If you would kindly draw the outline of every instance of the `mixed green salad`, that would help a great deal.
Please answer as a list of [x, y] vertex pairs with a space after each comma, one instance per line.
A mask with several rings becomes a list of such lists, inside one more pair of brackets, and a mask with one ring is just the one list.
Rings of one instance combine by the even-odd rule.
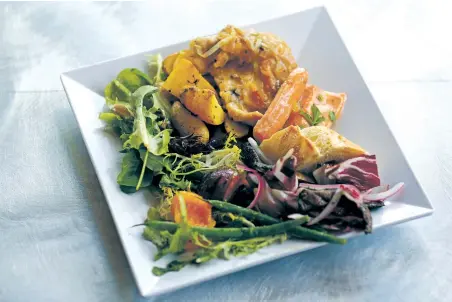
[[[160, 204], [149, 209], [146, 220], [140, 225], [144, 227], [143, 237], [153, 243], [158, 250], [155, 261], [169, 254], [177, 255], [177, 260], [172, 261], [165, 267], [154, 267], [153, 274], [159, 275], [178, 270], [189, 264], [198, 265], [214, 259], [227, 259], [231, 257], [248, 255], [266, 246], [292, 238], [314, 241], [344, 244], [347, 240], [335, 236], [351, 230], [371, 232], [372, 222], [369, 210], [383, 206], [383, 200], [398, 191], [399, 187], [389, 190], [380, 186], [374, 155], [365, 155], [354, 158], [353, 162], [329, 163], [319, 166], [322, 170], [321, 174], [304, 175], [297, 170], [297, 161], [293, 154], [293, 149], [276, 161], [269, 160], [252, 137], [246, 136], [238, 138], [233, 131], [227, 132], [223, 125], [207, 125], [210, 140], [204, 142], [195, 134], [186, 135], [174, 127], [175, 123], [182, 123], [175, 118], [177, 98], [161, 88], [168, 75], [162, 70], [163, 58], [157, 54], [148, 57], [148, 70], [144, 71], [133, 68], [124, 69], [105, 87], [106, 112], [100, 113], [100, 117], [122, 142], [122, 164], [116, 179], [123, 193], [130, 194], [142, 189], [157, 188], [160, 193]], [[331, 178], [334, 171], [342, 171], [335, 178]], [[322, 177], [328, 180], [328, 184], [317, 180]]]

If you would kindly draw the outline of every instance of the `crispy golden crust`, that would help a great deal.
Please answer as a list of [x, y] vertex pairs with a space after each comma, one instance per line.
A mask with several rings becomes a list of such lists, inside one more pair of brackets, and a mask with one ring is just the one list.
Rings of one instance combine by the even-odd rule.
[[[180, 54], [190, 61], [203, 73], [211, 73], [219, 88], [222, 99], [230, 117], [235, 121], [253, 125], [259, 120], [272, 101], [281, 84], [285, 81], [290, 73], [297, 65], [288, 45], [278, 37], [269, 33], [247, 32], [233, 26], [227, 26], [216, 35], [194, 39], [190, 44], [190, 49]], [[217, 50], [212, 53], [208, 52], [215, 45], [219, 46]]]
[[303, 136], [298, 126], [290, 126], [278, 132], [271, 137], [263, 141], [260, 146], [261, 149], [266, 156], [272, 160], [275, 161], [284, 156], [290, 149], [294, 148], [294, 155], [297, 159], [297, 170], [301, 170], [304, 167], [313, 163], [317, 163], [321, 155], [318, 149], [312, 141]]
[[[301, 134], [315, 144], [320, 153], [319, 163], [312, 163], [312, 165], [329, 161], [343, 161], [348, 159], [366, 154], [365, 150], [356, 144], [347, 139], [333, 130], [323, 126], [315, 126], [302, 129]], [[312, 169], [312, 166], [306, 165], [303, 169]]]
[[297, 159], [297, 170], [305, 172], [311, 172], [319, 164], [330, 161], [341, 161], [366, 154], [365, 150], [329, 128], [322, 126], [309, 127], [304, 129], [292, 125], [276, 133], [270, 138], [263, 141], [260, 147], [264, 154], [274, 162], [286, 154], [292, 147], [294, 150], [294, 155]]
[[292, 108], [292, 112], [285, 126], [296, 125], [303, 127], [303, 128], [311, 126], [305, 118], [300, 113], [301, 110], [311, 114], [312, 105], [316, 105], [322, 115], [324, 120], [316, 125], [323, 126], [331, 128], [334, 122], [330, 117], [330, 112], [334, 113], [336, 119], [340, 119], [346, 99], [346, 93], [335, 93], [323, 90], [314, 85], [308, 85], [305, 90], [303, 96], [297, 104]]

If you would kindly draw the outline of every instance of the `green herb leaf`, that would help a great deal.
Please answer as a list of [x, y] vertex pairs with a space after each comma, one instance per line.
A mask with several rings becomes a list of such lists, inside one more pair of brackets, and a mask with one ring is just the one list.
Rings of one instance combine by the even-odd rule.
[[312, 115], [310, 115], [306, 112], [302, 110], [301, 109], [300, 113], [306, 120], [309, 124], [311, 126], [315, 126], [319, 124], [325, 120], [325, 119], [322, 114], [318, 108], [314, 103], [311, 107], [311, 109]]
[[153, 99], [153, 106], [158, 109], [162, 110], [166, 118], [170, 118], [171, 116], [171, 104], [169, 100], [159, 91], [157, 91], [152, 95]]
[[164, 231], [155, 230], [151, 228], [147, 227], [144, 228], [143, 235], [144, 239], [145, 239], [152, 242], [158, 249], [163, 249], [168, 247], [171, 241], [173, 235], [169, 232], [164, 230]]
[[169, 102], [154, 84], [162, 82], [162, 59], [160, 55], [151, 56], [149, 64], [155, 67], [155, 71], [150, 77], [136, 68], [127, 68], [122, 70], [113, 81], [108, 84], [104, 91], [106, 103], [112, 112], [101, 113], [99, 118], [108, 123], [108, 128], [113, 129], [123, 142], [123, 149], [120, 153], [126, 153], [117, 181], [122, 191], [129, 193], [135, 192], [141, 187], [149, 186], [154, 175], [164, 174], [166, 158], [160, 156], [168, 152], [171, 131], [169, 122], [171, 106]]
[[[148, 70], [150, 77], [152, 80], [152, 84], [157, 85], [164, 81], [166, 78], [166, 76], [162, 70], [163, 66], [163, 60], [160, 54], [154, 55], [148, 55]], [[158, 91], [153, 94], [153, 107], [157, 108], [162, 110], [165, 116], [168, 118], [170, 117], [171, 109], [171, 105], [169, 100], [159, 91]]]
[[228, 227], [255, 227], [255, 225], [250, 221], [242, 216], [236, 215], [232, 213], [227, 213], [218, 211], [214, 211], [213, 216], [214, 220], [219, 224], [223, 224], [227, 226]]
[[313, 124], [313, 120], [311, 116], [306, 112], [302, 110], [301, 109], [300, 113], [305, 119], [308, 123], [308, 124], [312, 126]]
[[162, 218], [159, 212], [157, 207], [150, 207], [147, 213], [147, 219], [154, 220], [162, 220]]
[[318, 108], [314, 103], [311, 107], [312, 114], [313, 120], [313, 126], [317, 125], [325, 120], [325, 119], [322, 114]]
[[324, 99], [323, 95], [319, 94], [317, 96], [317, 100], [321, 102], [325, 101], [324, 100]]
[[335, 122], [336, 120], [336, 116], [334, 111], [330, 111], [329, 113], [329, 117], [332, 122]]
[[236, 165], [240, 160], [240, 155], [241, 149], [236, 146], [230, 146], [226, 145], [223, 149], [213, 151], [209, 154], [203, 154], [193, 155], [189, 157], [181, 155], [177, 153], [169, 153], [165, 156], [166, 158], [165, 162], [167, 163], [165, 166], [172, 178], [179, 180], [186, 176], [201, 172], [205, 172], [217, 170], [221, 168], [227, 168], [236, 169]]
[[109, 83], [106, 87], [104, 91], [105, 98], [107, 106], [114, 112], [121, 116], [126, 118], [131, 117], [134, 115], [133, 109], [130, 103], [131, 98], [131, 94], [130, 90], [117, 80], [113, 80], [113, 81]]

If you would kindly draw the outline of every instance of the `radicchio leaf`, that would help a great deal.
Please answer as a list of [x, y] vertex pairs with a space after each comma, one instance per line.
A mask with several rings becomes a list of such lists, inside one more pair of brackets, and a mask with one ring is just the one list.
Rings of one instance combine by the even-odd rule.
[[223, 169], [205, 174], [201, 182], [198, 193], [202, 196], [207, 199], [216, 199], [220, 200], [229, 201], [234, 195], [238, 189], [242, 185], [247, 185], [244, 175], [242, 175], [231, 169]]
[[335, 165], [326, 165], [321, 167], [313, 172], [314, 176], [318, 184], [349, 184], [353, 185], [361, 191], [366, 191], [375, 187], [380, 186], [380, 179], [375, 155], [364, 155], [347, 160]]

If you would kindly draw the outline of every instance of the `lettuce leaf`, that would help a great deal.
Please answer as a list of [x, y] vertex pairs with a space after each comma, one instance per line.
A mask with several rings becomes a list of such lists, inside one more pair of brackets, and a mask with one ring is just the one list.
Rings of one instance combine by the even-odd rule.
[[140, 87], [153, 84], [153, 81], [149, 78], [150, 77], [141, 71], [135, 68], [127, 68], [125, 69], [124, 69], [119, 73], [117, 77], [117, 81], [118, 81], [124, 86], [132, 93], [136, 91]]
[[176, 179], [181, 179], [186, 176], [200, 172], [208, 172], [217, 170], [223, 168], [230, 168], [236, 171], [236, 166], [240, 160], [240, 149], [235, 145], [231, 147], [226, 146], [225, 148], [211, 152], [210, 154], [205, 154], [192, 155], [190, 158], [176, 153], [170, 153], [166, 155], [167, 159], [171, 159], [172, 161], [171, 165], [166, 166], [170, 175]]
[[[129, 150], [124, 156], [122, 160], [121, 170], [117, 177], [117, 183], [128, 193], [133, 192], [139, 182], [142, 165], [141, 161], [134, 150]], [[141, 184], [141, 187], [145, 187], [150, 186], [153, 178], [153, 173], [144, 173]], [[123, 188], [125, 187], [132, 187], [130, 188]]]
[[170, 118], [171, 116], [171, 104], [169, 100], [163, 95], [161, 91], [156, 91], [153, 95], [153, 106], [158, 109], [162, 110], [166, 118]]
[[131, 91], [118, 80], [116, 79], [114, 80], [108, 84], [104, 90], [104, 95], [106, 99], [106, 103], [110, 106], [115, 104], [116, 102], [121, 101], [119, 102], [129, 103], [131, 96]]
[[144, 159], [146, 155], [146, 153], [148, 153], [148, 157], [146, 162], [145, 165], [148, 169], [154, 172], [154, 174], [161, 174], [163, 170], [164, 166], [163, 159], [161, 156], [157, 156], [146, 151], [146, 150], [141, 149], [139, 150], [140, 154], [140, 157], [143, 161], [144, 163]]
[[114, 123], [116, 121], [121, 120], [121, 117], [118, 115], [114, 113], [110, 112], [103, 112], [99, 114], [99, 119], [104, 121], [110, 124]]
[[148, 131], [149, 130], [147, 126], [145, 114], [149, 116], [149, 112], [143, 105], [143, 101], [145, 96], [150, 93], [155, 92], [158, 88], [148, 85], [141, 87], [132, 94], [132, 101], [135, 107], [134, 131], [130, 136], [128, 140], [124, 143], [123, 147], [128, 149], [133, 148], [138, 150], [142, 143], [149, 152], [155, 155], [161, 155], [167, 153], [171, 130], [167, 129], [161, 131], [155, 134]]
[[172, 178], [166, 174], [164, 174], [161, 179], [159, 183], [159, 187], [161, 188], [168, 187], [166, 188], [171, 188], [177, 190], [189, 190], [191, 186], [191, 182], [187, 180], [183, 179], [180, 180]]
[[[277, 242], [281, 243], [288, 239], [286, 234], [284, 234], [274, 236], [253, 238], [239, 241], [232, 241], [230, 240], [213, 244], [203, 245], [190, 255], [185, 255], [179, 256], [179, 258], [171, 262], [164, 268], [154, 267], [152, 271], [154, 275], [159, 276], [163, 275], [166, 273], [179, 271], [187, 265], [192, 264], [199, 264], [207, 262], [214, 259], [221, 259], [228, 260], [232, 257], [236, 257], [245, 256], [253, 253], [258, 250]], [[153, 242], [159, 243], [165, 240], [165, 239], [161, 234], [158, 241], [155, 238]], [[151, 232], [150, 230], [145, 230], [145, 234]], [[149, 240], [147, 235], [145, 238]], [[191, 241], [196, 242], [196, 239]]]
[[[159, 86], [164, 80], [162, 68], [163, 68], [163, 60], [160, 54], [154, 55], [148, 55], [148, 71], [153, 84]], [[153, 94], [153, 102], [154, 102], [153, 106], [157, 108], [162, 110], [166, 117], [169, 118], [171, 113], [171, 106], [170, 102], [168, 98], [164, 96], [164, 94], [159, 91]]]
[[134, 111], [130, 103], [131, 97], [131, 91], [119, 81], [115, 79], [107, 85], [104, 91], [105, 98], [107, 106], [114, 112], [125, 118], [132, 117], [134, 116]]
[[157, 55], [149, 55], [148, 58], [148, 70], [151, 80], [154, 85], [159, 83], [163, 81], [162, 72], [163, 63], [163, 59], [161, 55], [159, 54], [155, 54]]

